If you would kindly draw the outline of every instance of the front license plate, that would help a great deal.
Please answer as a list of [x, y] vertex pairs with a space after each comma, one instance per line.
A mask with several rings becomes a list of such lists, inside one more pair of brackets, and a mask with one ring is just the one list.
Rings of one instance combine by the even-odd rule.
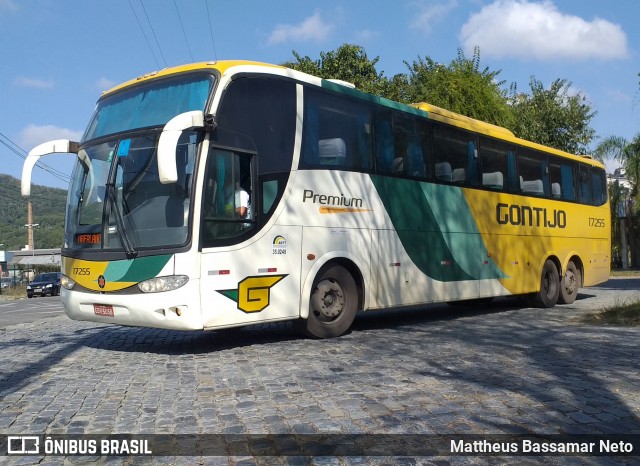
[[101, 316], [114, 317], [114, 313], [113, 306], [111, 305], [93, 304], [94, 309], [94, 313], [97, 315]]

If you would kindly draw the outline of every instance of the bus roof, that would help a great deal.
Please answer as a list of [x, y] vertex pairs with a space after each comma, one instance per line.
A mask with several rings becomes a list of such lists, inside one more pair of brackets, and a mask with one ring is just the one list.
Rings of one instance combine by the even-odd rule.
[[497, 138], [509, 142], [515, 143], [521, 146], [579, 160], [596, 166], [603, 167], [602, 163], [594, 159], [588, 155], [576, 155], [547, 146], [523, 139], [519, 138], [506, 128], [469, 117], [423, 102], [410, 105], [428, 113], [429, 119], [449, 124], [481, 134]]
[[514, 138], [515, 136], [511, 131], [505, 128], [462, 115], [424, 102], [411, 105], [427, 112], [431, 119], [448, 123], [451, 123], [451, 120], [462, 123], [463, 127], [485, 134], [501, 138]]
[[[506, 128], [492, 124], [456, 113], [425, 102], [421, 102], [408, 105], [364, 92], [346, 83], [322, 79], [322, 86], [341, 93], [347, 94], [410, 113], [422, 115], [426, 114], [429, 119], [459, 127], [474, 132], [517, 144], [521, 146], [583, 161], [595, 166], [604, 167], [602, 163], [587, 155], [576, 155], [526, 140], [519, 138]], [[192, 71], [205, 70], [216, 70], [223, 74], [232, 67], [248, 65], [265, 67], [265, 73], [268, 68], [286, 69], [286, 67], [267, 63], [247, 60], [218, 60], [220, 61], [200, 62], [171, 67], [145, 74], [116, 86], [104, 92], [102, 97], [147, 80], [153, 80], [158, 78]], [[301, 72], [295, 72], [298, 79], [306, 76], [310, 78], [307, 83], [319, 78]]]
[[158, 71], [154, 71], [143, 75], [125, 82], [103, 92], [102, 97], [120, 90], [147, 80], [153, 80], [158, 78], [192, 71], [205, 70], [216, 70], [223, 74], [228, 69], [235, 66], [248, 65], [255, 65], [273, 68], [279, 68], [284, 69], [284, 67], [265, 63], [245, 60], [223, 60], [219, 61], [200, 62], [176, 66], [163, 69]]

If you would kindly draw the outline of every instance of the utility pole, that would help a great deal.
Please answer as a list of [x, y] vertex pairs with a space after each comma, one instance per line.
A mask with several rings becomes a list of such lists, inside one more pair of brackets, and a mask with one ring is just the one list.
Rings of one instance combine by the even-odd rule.
[[28, 222], [26, 226], [28, 227], [28, 245], [29, 249], [33, 251], [34, 249], [33, 223], [33, 213], [32, 202], [30, 198], [28, 201]]
[[32, 253], [32, 265], [31, 263], [32, 270], [32, 274], [36, 275], [35, 274], [35, 264], [34, 266], [35, 258], [35, 252], [34, 237], [33, 228], [37, 227], [39, 224], [33, 222], [33, 218], [32, 203], [29, 198], [28, 205], [28, 223], [24, 225], [28, 228], [28, 246]]

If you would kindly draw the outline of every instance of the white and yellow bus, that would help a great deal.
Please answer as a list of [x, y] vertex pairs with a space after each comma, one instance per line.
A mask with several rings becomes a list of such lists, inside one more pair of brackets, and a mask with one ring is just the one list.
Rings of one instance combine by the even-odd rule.
[[[265, 322], [297, 320], [307, 334], [317, 337], [335, 337], [348, 330], [358, 309], [364, 310], [515, 295], [531, 296], [534, 305], [548, 307], [574, 301], [579, 288], [608, 280], [610, 259], [610, 216], [604, 167], [598, 162], [518, 139], [510, 131], [425, 104], [409, 106], [366, 94], [343, 82], [325, 80], [282, 67], [243, 61], [219, 61], [170, 68], [132, 80], [103, 93], [81, 142], [55, 140], [32, 149], [23, 168], [22, 193], [29, 196], [31, 171], [39, 157], [51, 153], [72, 153], [78, 155], [69, 190], [64, 240], [62, 304], [71, 319], [171, 329], [217, 329]], [[237, 205], [248, 197], [249, 206]]]

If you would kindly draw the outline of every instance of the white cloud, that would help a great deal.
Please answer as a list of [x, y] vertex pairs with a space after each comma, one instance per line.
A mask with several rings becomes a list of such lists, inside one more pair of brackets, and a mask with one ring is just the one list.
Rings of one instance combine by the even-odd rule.
[[279, 24], [275, 26], [268, 39], [268, 45], [275, 45], [286, 42], [294, 41], [298, 42], [305, 41], [312, 41], [319, 42], [325, 40], [329, 35], [333, 26], [322, 19], [320, 14], [317, 10], [313, 15], [306, 18], [299, 24], [295, 25]]
[[627, 93], [617, 89], [609, 89], [605, 90], [606, 96], [612, 101], [619, 103], [632, 105], [633, 101], [633, 97]]
[[76, 141], [79, 141], [82, 136], [82, 131], [76, 131], [66, 128], [59, 127], [52, 125], [43, 125], [41, 126], [30, 124], [19, 133], [18, 137], [19, 145], [29, 151], [34, 147], [46, 141], [58, 139], [68, 139]]
[[586, 60], [591, 59], [620, 59], [629, 56], [626, 34], [619, 25], [600, 18], [587, 21], [580, 17], [563, 13], [549, 0], [537, 3], [524, 0], [497, 0], [471, 16], [461, 29], [459, 36], [465, 52], [472, 52], [474, 46], [479, 46], [483, 55], [501, 58], [508, 57], [527, 59], [531, 58], [540, 60], [559, 59]]
[[365, 29], [363, 30], [357, 31], [355, 35], [357, 39], [356, 43], [357, 42], [368, 42], [378, 37], [379, 33], [375, 31], [373, 31], [369, 29]]
[[104, 77], [99, 78], [95, 83], [95, 88], [97, 88], [100, 92], [105, 91], [115, 86], [117, 83]]
[[54, 82], [50, 80], [46, 80], [35, 78], [23, 77], [19, 77], [14, 80], [14, 85], [21, 87], [25, 87], [30, 88], [46, 90], [47, 89], [52, 89], [54, 86]]
[[430, 2], [426, 3], [422, 2], [416, 4], [419, 10], [419, 12], [411, 22], [410, 27], [414, 29], [418, 29], [427, 34], [431, 32], [434, 24], [443, 20], [449, 12], [457, 7], [457, 0], [448, 0], [442, 3], [436, 3]]
[[0, 0], [0, 13], [7, 11], [10, 12], [14, 12], [18, 10], [19, 9], [17, 3], [13, 0]]

